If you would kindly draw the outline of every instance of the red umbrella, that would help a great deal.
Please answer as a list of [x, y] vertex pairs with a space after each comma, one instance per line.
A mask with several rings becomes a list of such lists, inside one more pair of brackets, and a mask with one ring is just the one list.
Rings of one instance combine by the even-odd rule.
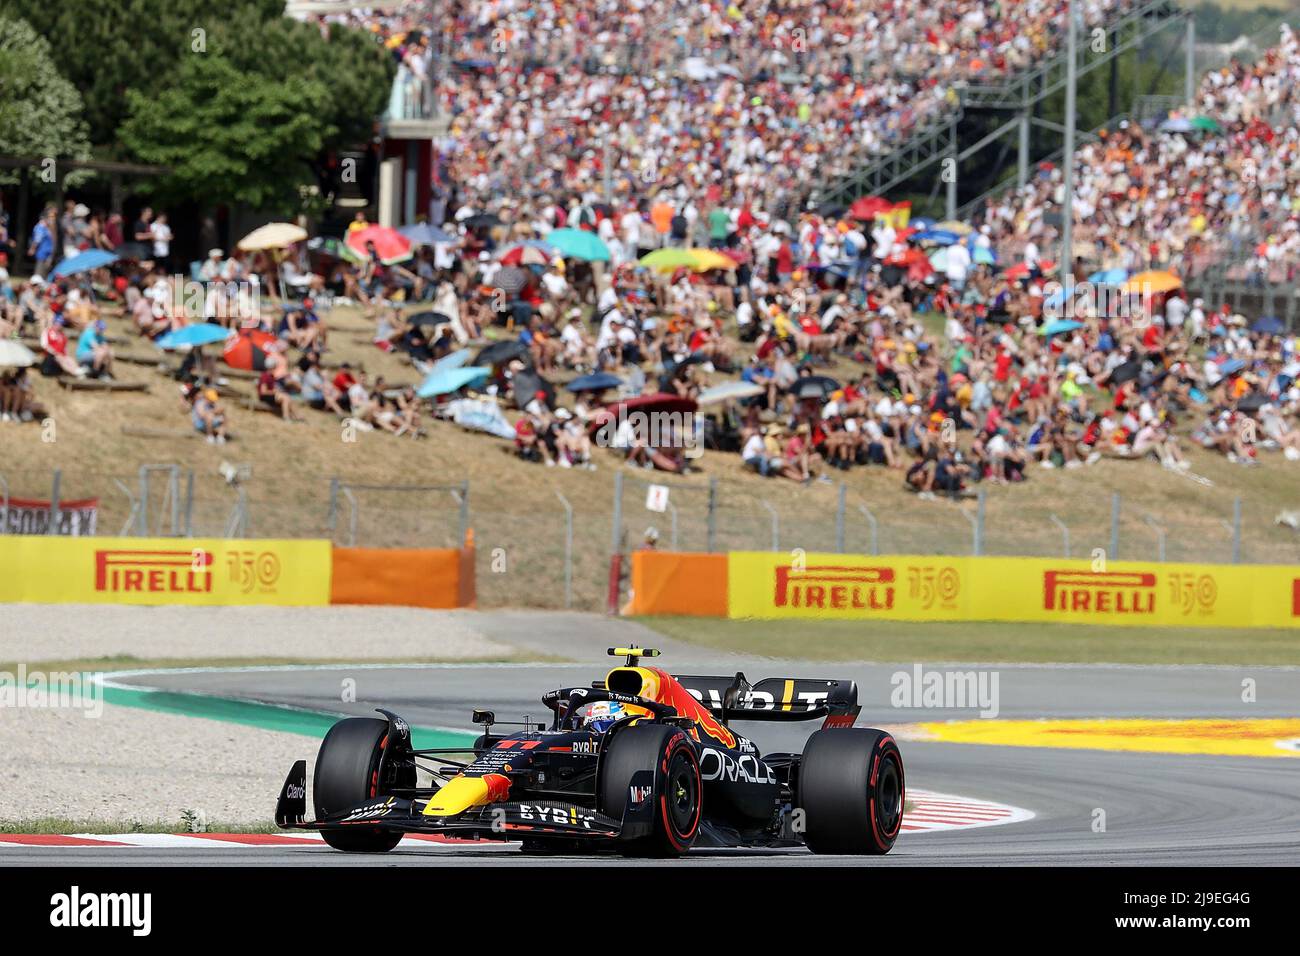
[[875, 218], [878, 213], [891, 211], [894, 204], [880, 197], [864, 196], [854, 201], [849, 210], [850, 217], [864, 221], [869, 221]]
[[239, 334], [230, 338], [224, 348], [222, 357], [226, 364], [233, 368], [254, 371], [263, 371], [266, 367], [266, 353], [277, 341], [276, 337], [268, 333], [255, 330], [241, 330]]
[[[1012, 280], [1027, 277], [1029, 270], [1028, 265], [1022, 261], [1012, 266], [1006, 270], [1004, 274], [1005, 278]], [[1045, 274], [1055, 269], [1055, 263], [1047, 260], [1039, 260], [1038, 265], [1040, 273]]]
[[519, 245], [506, 251], [499, 260], [504, 266], [548, 265], [549, 260], [546, 254], [541, 250], [532, 246]]
[[412, 254], [410, 241], [395, 230], [387, 227], [372, 225], [351, 233], [347, 236], [346, 243], [349, 248], [363, 258], [368, 257], [367, 243], [373, 243], [383, 264], [392, 264], [408, 260]]
[[668, 393], [660, 393], [638, 396], [609, 404], [602, 410], [594, 414], [589, 423], [589, 429], [593, 432], [612, 419], [628, 418], [634, 413], [642, 413], [647, 415], [676, 413], [684, 415], [695, 411], [698, 407], [695, 400]]

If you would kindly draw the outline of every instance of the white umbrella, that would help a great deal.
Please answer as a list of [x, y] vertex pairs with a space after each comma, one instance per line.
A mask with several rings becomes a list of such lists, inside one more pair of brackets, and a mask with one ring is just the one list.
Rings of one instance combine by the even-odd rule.
[[0, 340], [0, 367], [8, 368], [23, 367], [29, 367], [36, 364], [37, 358], [35, 354], [22, 343], [12, 340]]
[[304, 229], [292, 223], [274, 222], [255, 229], [238, 242], [238, 249], [245, 251], [255, 251], [281, 248], [307, 239], [308, 234]]

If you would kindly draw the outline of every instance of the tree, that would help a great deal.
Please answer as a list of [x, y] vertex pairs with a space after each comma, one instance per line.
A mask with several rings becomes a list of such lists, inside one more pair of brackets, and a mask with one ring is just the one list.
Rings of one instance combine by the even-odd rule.
[[46, 158], [86, 158], [90, 153], [81, 97], [74, 85], [57, 72], [49, 43], [23, 20], [0, 17], [0, 154]]
[[129, 116], [120, 129], [121, 142], [145, 162], [171, 167], [171, 173], [150, 186], [164, 201], [199, 198], [208, 203], [245, 204], [255, 209], [291, 213], [298, 210], [300, 185], [312, 181], [310, 163], [320, 153], [324, 140], [321, 118], [329, 99], [320, 82], [298, 78], [276, 79], [242, 72], [223, 55], [204, 55], [183, 62], [172, 86], [153, 99], [133, 90], [127, 94]]

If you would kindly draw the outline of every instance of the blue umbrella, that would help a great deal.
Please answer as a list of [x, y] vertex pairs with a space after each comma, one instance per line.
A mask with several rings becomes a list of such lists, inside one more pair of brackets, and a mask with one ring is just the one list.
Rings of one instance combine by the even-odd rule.
[[952, 245], [960, 241], [960, 237], [956, 233], [945, 230], [928, 230], [911, 236], [914, 241], [929, 243], [945, 246]]
[[560, 228], [549, 233], [546, 241], [567, 258], [571, 257], [591, 261], [609, 261], [611, 257], [609, 249], [601, 239], [593, 232], [569, 228]]
[[397, 231], [414, 245], [426, 246], [438, 244], [455, 242], [457, 237], [427, 223], [419, 223], [417, 224], [400, 227]]
[[921, 231], [929, 230], [935, 224], [936, 220], [924, 217], [916, 217], [909, 220], [909, 225]]
[[1285, 329], [1285, 325], [1280, 319], [1275, 316], [1265, 316], [1256, 320], [1250, 327], [1253, 332], [1266, 335], [1277, 335], [1282, 333]]
[[463, 349], [451, 352], [434, 362], [430, 369], [430, 376], [442, 372], [447, 372], [463, 367], [470, 361], [471, 355], [468, 350]]
[[976, 246], [972, 255], [972, 259], [975, 264], [988, 265], [995, 265], [997, 260], [996, 254], [991, 248], [983, 246]]
[[1127, 281], [1130, 274], [1125, 268], [1112, 268], [1095, 272], [1088, 277], [1088, 282], [1095, 285], [1121, 286]]
[[1169, 118], [1160, 123], [1158, 127], [1161, 131], [1178, 132], [1189, 132], [1193, 128], [1191, 122], [1184, 118]]
[[597, 391], [620, 387], [623, 383], [621, 379], [613, 374], [600, 372], [586, 375], [574, 379], [565, 386], [570, 392]]
[[158, 347], [167, 350], [198, 347], [227, 340], [231, 335], [231, 330], [214, 324], [205, 322], [187, 326], [171, 331], [154, 342]]
[[68, 276], [100, 268], [117, 261], [120, 257], [113, 253], [102, 250], [93, 249], [64, 260], [56, 267], [53, 273], [55, 278]]
[[1241, 359], [1231, 359], [1221, 365], [1219, 368], [1220, 373], [1225, 376], [1235, 374], [1243, 370], [1246, 366], [1246, 362]]
[[436, 370], [427, 377], [417, 390], [417, 395], [422, 398], [429, 398], [454, 392], [467, 385], [484, 380], [492, 373], [490, 367], [473, 366], [442, 370]]
[[1060, 320], [1049, 323], [1039, 330], [1039, 334], [1049, 337], [1083, 327], [1083, 323], [1073, 320]]

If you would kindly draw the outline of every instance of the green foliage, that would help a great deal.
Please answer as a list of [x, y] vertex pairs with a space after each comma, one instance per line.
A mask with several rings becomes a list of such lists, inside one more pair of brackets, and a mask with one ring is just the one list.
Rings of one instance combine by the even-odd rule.
[[22, 156], [87, 158], [90, 149], [86, 126], [82, 118], [82, 99], [74, 85], [58, 73], [49, 43], [24, 21], [0, 17], [0, 153]]
[[299, 186], [310, 178], [309, 161], [321, 151], [323, 141], [321, 117], [328, 99], [320, 83], [299, 78], [279, 80], [242, 73], [223, 56], [196, 56], [183, 63], [173, 85], [154, 99], [132, 90], [127, 96], [130, 115], [120, 130], [121, 142], [144, 161], [170, 167], [172, 174], [154, 185], [157, 193], [165, 200], [199, 197], [210, 203], [242, 203], [256, 209], [294, 211]]

